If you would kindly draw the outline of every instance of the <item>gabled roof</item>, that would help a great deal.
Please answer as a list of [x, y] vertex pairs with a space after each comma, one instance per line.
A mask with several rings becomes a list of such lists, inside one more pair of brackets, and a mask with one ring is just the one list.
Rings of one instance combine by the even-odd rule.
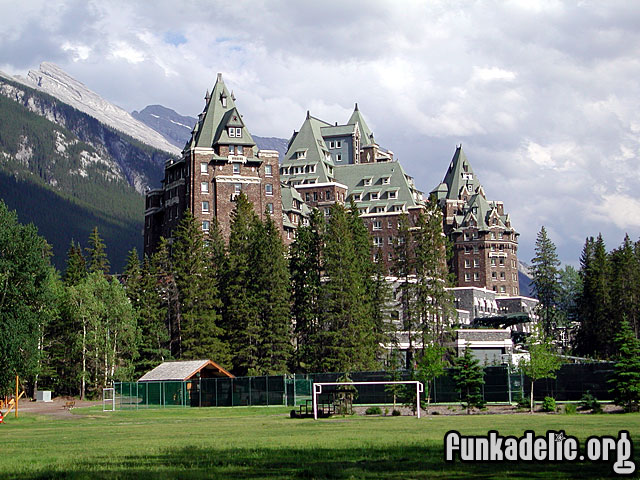
[[[470, 194], [476, 192], [481, 185], [474, 173], [469, 162], [460, 144], [456, 149], [448, 170], [442, 182], [447, 188], [447, 193], [445, 198], [449, 200], [454, 200], [461, 199], [464, 188]], [[441, 183], [434, 192], [438, 192], [442, 194], [444, 190]], [[471, 193], [467, 188], [471, 184]]]
[[[192, 132], [192, 137], [185, 146], [185, 150], [196, 147], [210, 148], [218, 144], [232, 144], [250, 146], [255, 146], [253, 139], [245, 126], [235, 104], [235, 99], [228, 91], [222, 79], [222, 75], [219, 73], [212, 92], [206, 95], [206, 104]], [[227, 126], [242, 127], [242, 135], [238, 138], [228, 138]]]
[[[323, 183], [333, 181], [333, 177], [329, 171], [329, 167], [333, 167], [333, 162], [323, 138], [321, 128], [331, 125], [321, 120], [311, 116], [307, 111], [307, 116], [299, 132], [295, 133], [289, 145], [289, 148], [282, 163], [283, 166], [307, 165], [316, 164], [316, 171], [312, 174], [300, 174], [294, 177], [287, 178], [288, 184], [298, 180], [301, 182], [309, 178], [317, 179], [316, 183]], [[304, 152], [304, 158], [297, 158], [298, 152]]]
[[357, 124], [361, 135], [361, 146], [363, 147], [375, 143], [374, 137], [372, 132], [369, 128], [360, 112], [356, 102], [354, 110], [347, 124]]
[[213, 376], [224, 377], [232, 377], [234, 376], [211, 360], [195, 360], [191, 361], [186, 361], [164, 362], [145, 374], [138, 380], [139, 382], [154, 381], [183, 381], [191, 378], [204, 369], [213, 370]]

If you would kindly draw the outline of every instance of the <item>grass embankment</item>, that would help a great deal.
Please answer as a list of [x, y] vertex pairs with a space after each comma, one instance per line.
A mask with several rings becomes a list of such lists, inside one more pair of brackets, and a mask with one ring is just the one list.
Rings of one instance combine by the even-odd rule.
[[[70, 419], [24, 415], [17, 420], [11, 417], [0, 428], [3, 446], [0, 458], [0, 477], [16, 479], [47, 478], [137, 479], [166, 478], [194, 479], [201, 478], [461, 478], [596, 478], [612, 476], [611, 463], [521, 463], [445, 464], [443, 460], [443, 437], [448, 430], [455, 429], [466, 435], [483, 435], [493, 428], [503, 435], [522, 435], [525, 430], [532, 429], [541, 436], [547, 430], [562, 430], [584, 442], [588, 435], [616, 435], [620, 429], [629, 430], [636, 445], [640, 442], [640, 415], [493, 415], [413, 417], [349, 417], [315, 421], [288, 418], [288, 409], [281, 407], [241, 407], [108, 412], [79, 408]], [[637, 447], [634, 460], [640, 465]]]

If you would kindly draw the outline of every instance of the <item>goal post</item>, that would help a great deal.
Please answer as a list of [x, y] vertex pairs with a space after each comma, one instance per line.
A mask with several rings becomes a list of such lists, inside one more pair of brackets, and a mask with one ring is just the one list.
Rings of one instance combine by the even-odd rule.
[[103, 388], [103, 412], [110, 411], [115, 411], [115, 388]]
[[413, 379], [412, 381], [384, 381], [362, 382], [325, 382], [313, 383], [313, 393], [312, 398], [314, 419], [317, 421], [318, 397], [323, 391], [323, 386], [335, 386], [358, 385], [378, 385], [401, 384], [415, 384], [416, 390], [416, 406], [417, 418], [420, 418], [420, 394], [424, 392], [424, 387], [422, 383]]

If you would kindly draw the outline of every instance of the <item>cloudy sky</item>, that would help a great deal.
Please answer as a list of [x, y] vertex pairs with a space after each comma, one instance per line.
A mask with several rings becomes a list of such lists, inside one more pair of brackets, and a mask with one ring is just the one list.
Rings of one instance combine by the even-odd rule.
[[302, 124], [306, 111], [329, 122], [346, 122], [356, 101], [381, 145], [392, 150], [425, 193], [441, 182], [457, 144], [461, 143], [489, 198], [503, 201], [521, 235], [519, 259], [530, 262], [537, 232], [545, 225], [562, 261], [576, 265], [586, 236], [602, 233], [610, 249], [620, 245], [626, 231], [636, 241], [640, 235], [640, 166], [638, 161], [640, 117], [640, 3], [629, 1], [564, 2], [523, 0], [499, 2], [437, 1], [206, 1], [108, 1], [0, 0], [0, 69], [10, 74], [25, 73], [43, 61], [52, 61], [105, 98], [132, 112], [157, 103], [194, 117], [202, 110], [204, 92], [214, 84], [217, 72], [222, 72], [252, 134], [287, 137]]

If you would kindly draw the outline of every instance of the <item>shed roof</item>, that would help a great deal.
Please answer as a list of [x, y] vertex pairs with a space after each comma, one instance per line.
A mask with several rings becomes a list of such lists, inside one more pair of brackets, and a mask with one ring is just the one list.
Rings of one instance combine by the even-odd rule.
[[183, 381], [189, 379], [204, 369], [214, 370], [214, 376], [227, 377], [234, 377], [223, 368], [211, 360], [193, 360], [191, 361], [184, 361], [164, 362], [145, 374], [138, 380], [139, 382], [152, 381]]

